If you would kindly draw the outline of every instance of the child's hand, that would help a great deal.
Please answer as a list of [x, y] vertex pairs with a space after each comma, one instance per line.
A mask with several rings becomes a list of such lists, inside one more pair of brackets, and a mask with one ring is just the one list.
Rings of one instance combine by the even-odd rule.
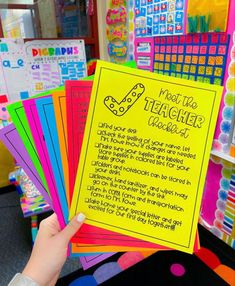
[[74, 234], [78, 231], [85, 219], [85, 216], [81, 213], [72, 219], [68, 225], [61, 231], [57, 218], [56, 214], [54, 214], [49, 217], [41, 222], [31, 256], [22, 274], [32, 279], [36, 282], [41, 286], [50, 286], [55, 284], [59, 276], [61, 270], [66, 260], [67, 256], [68, 245], [70, 240]]

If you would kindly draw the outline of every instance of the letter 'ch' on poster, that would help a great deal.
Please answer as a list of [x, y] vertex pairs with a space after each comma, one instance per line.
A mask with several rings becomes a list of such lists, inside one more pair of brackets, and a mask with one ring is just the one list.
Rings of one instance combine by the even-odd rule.
[[222, 87], [165, 76], [99, 61], [97, 66], [78, 171], [70, 215], [71, 219], [77, 212], [84, 212], [87, 218], [86, 223], [179, 250], [192, 254], [194, 244], [200, 205], [214, 131], [222, 93]]

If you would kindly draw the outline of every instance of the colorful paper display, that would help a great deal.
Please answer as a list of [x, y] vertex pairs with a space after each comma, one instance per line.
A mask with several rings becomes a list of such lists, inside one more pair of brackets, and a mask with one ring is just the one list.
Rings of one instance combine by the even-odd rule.
[[165, 37], [156, 37], [154, 40], [154, 72], [167, 75], [208, 83], [219, 85], [222, 85], [225, 73], [227, 55], [230, 36], [224, 33], [212, 33], [210, 34], [195, 34], [183, 36]]
[[68, 206], [69, 205], [70, 206], [69, 182], [68, 158], [68, 154], [67, 123], [66, 102], [66, 95], [64, 89], [63, 91], [59, 91], [55, 92], [52, 93], [53, 104], [54, 108], [57, 127], [58, 137], [60, 145], [60, 150], [62, 165], [63, 170], [65, 187]]
[[[86, 75], [86, 61], [83, 40], [32, 41], [26, 44], [30, 78], [26, 75], [23, 80], [32, 88], [15, 87], [20, 91], [12, 100], [24, 99], [33, 94], [67, 84], [57, 92], [47, 92], [36, 98], [13, 104], [9, 109], [16, 126], [0, 132], [6, 144], [22, 167], [26, 168], [32, 180], [47, 198], [57, 214], [62, 227], [67, 223], [70, 206], [70, 217], [81, 211], [86, 214], [87, 221], [71, 241], [71, 256], [87, 256], [82, 258], [84, 269], [119, 251], [134, 251], [148, 249], [176, 249], [190, 253], [199, 249], [199, 238], [195, 238], [200, 205], [209, 155], [222, 89], [219, 85], [226, 87], [215, 134], [214, 149], [226, 151], [234, 105], [234, 38], [230, 43], [230, 36], [234, 31], [234, 0], [230, 4], [230, 13], [228, 18], [229, 0], [209, 4], [205, 7], [205, 1], [169, 0], [138, 0], [132, 1], [112, 0], [107, 16], [107, 36], [111, 42], [107, 48], [112, 60], [123, 60], [128, 53], [132, 58], [134, 52], [138, 68], [156, 72], [152, 74], [142, 71], [136, 71], [102, 62], [98, 63], [92, 97], [91, 93], [93, 82], [76, 81]], [[206, 227], [233, 247], [235, 239], [234, 212], [234, 194], [235, 178], [233, 165], [212, 156], [209, 167], [201, 211], [201, 221]], [[8, 79], [13, 79], [13, 71], [25, 67], [26, 59], [8, 56], [4, 60], [4, 69], [10, 68]], [[5, 71], [0, 68], [0, 93], [8, 94], [5, 77]], [[186, 20], [198, 31], [205, 32], [209, 29], [210, 33], [186, 35]], [[3, 40], [0, 44], [1, 65], [6, 48]], [[0, 103], [0, 120], [5, 114], [5, 103]], [[131, 34], [129, 36], [125, 25], [128, 19]], [[127, 19], [125, 5], [131, 8]], [[214, 20], [214, 16], [219, 10], [221, 15]], [[86, 125], [90, 96], [91, 100], [88, 118]], [[131, 44], [126, 45], [127, 36]], [[226, 32], [227, 17], [229, 26]], [[17, 147], [13, 146], [17, 139]]]
[[[66, 94], [67, 110], [70, 110], [67, 114], [68, 138], [68, 153], [69, 169], [68, 171], [69, 175], [70, 191], [69, 195], [72, 199], [75, 180], [75, 178], [77, 171], [85, 127], [90, 98], [92, 83], [91, 81], [66, 81]], [[125, 246], [130, 247], [156, 248], [161, 248], [161, 246], [150, 243], [122, 235], [92, 226], [85, 224], [83, 225], [79, 232], [75, 235], [71, 241], [74, 242], [93, 244], [101, 244]], [[66, 132], [59, 130], [57, 134], [63, 134]], [[64, 140], [65, 136], [62, 135], [60, 142]], [[65, 127], [64, 125], [60, 127], [65, 131]], [[65, 145], [63, 141], [62, 145]]]
[[[84, 212], [87, 216], [87, 223], [148, 241], [192, 253], [194, 243], [201, 196], [208, 162], [211, 143], [221, 96], [222, 88], [184, 80], [165, 77], [127, 68], [106, 63], [100, 61], [97, 67], [84, 138], [70, 215], [72, 217], [78, 210]], [[201, 143], [199, 147], [195, 142], [200, 137]]]
[[85, 77], [87, 75], [86, 70], [86, 57], [84, 45], [84, 40], [35, 40], [26, 43], [25, 46], [26, 54], [28, 61], [28, 67], [30, 74], [30, 81], [32, 93], [42, 92], [48, 90], [55, 88], [64, 84], [65, 80], [74, 80]]
[[[45, 178], [50, 190], [53, 203], [54, 209], [57, 214], [62, 228], [67, 218], [68, 210], [68, 193], [66, 193], [66, 187], [64, 177], [64, 166], [69, 157], [69, 138], [75, 139], [72, 144], [77, 147], [82, 143], [92, 84], [92, 81], [69, 81], [66, 90], [60, 89], [42, 94], [31, 99], [18, 103], [14, 103], [10, 109], [14, 110], [13, 115], [17, 107], [22, 109], [20, 115], [16, 116], [16, 121], [22, 135], [27, 138], [26, 143], [32, 137], [31, 145], [35, 145], [34, 151], [37, 155], [43, 170], [46, 174]], [[166, 247], [111, 231], [84, 224], [79, 232], [72, 240], [71, 255], [76, 256], [87, 255], [93, 253], [124, 251], [135, 251], [147, 249], [166, 249]], [[73, 154], [72, 159], [76, 161], [74, 167], [76, 173], [79, 157], [79, 150], [75, 150], [77, 155]], [[198, 251], [198, 239], [196, 239], [194, 251]], [[70, 134], [68, 131], [70, 125], [74, 128]], [[70, 123], [66, 116], [70, 116], [72, 120]], [[23, 128], [26, 121], [27, 128]]]
[[[79, 254], [79, 256], [83, 256], [85, 254], [90, 253], [90, 255], [105, 253], [118, 252], [122, 252], [129, 251], [133, 252], [138, 251], [155, 251], [159, 249], [155, 248], [147, 248], [128, 246], [105, 245], [90, 244], [72, 243], [71, 246], [71, 253], [74, 254]], [[162, 249], [166, 250], [163, 246]]]
[[33, 164], [37, 170], [38, 174], [39, 175], [43, 185], [44, 185], [48, 192], [49, 192], [46, 181], [45, 177], [40, 160], [39, 159], [35, 145], [31, 132], [25, 111], [23, 106], [22, 101], [21, 101], [13, 103], [7, 106], [7, 109], [14, 124], [25, 147], [28, 152], [33, 163]]
[[32, 135], [37, 151], [37, 153], [43, 169], [50, 194], [53, 201], [53, 208], [58, 218], [59, 223], [62, 228], [65, 226], [65, 222], [61, 208], [54, 176], [50, 160], [48, 151], [45, 140], [36, 105], [35, 98], [23, 101], [23, 104], [25, 111], [29, 124]]
[[[40, 160], [39, 159], [38, 155], [34, 141], [29, 124], [22, 101], [18, 101], [20, 102], [15, 102], [11, 104], [7, 105], [7, 109], [14, 124], [29, 155], [38, 173], [43, 184], [48, 191], [49, 192], [47, 185], [47, 183], [45, 177]], [[50, 91], [43, 93], [39, 94], [36, 96], [32, 97], [32, 98], [44, 96], [48, 95], [51, 91]], [[58, 91], [64, 89], [64, 87], [60, 87], [52, 91]]]
[[56, 123], [54, 111], [52, 98], [51, 97], [41, 98], [35, 100], [42, 128], [49, 156], [53, 172], [56, 185], [57, 191], [60, 197], [60, 204], [63, 211], [64, 220], [67, 224], [68, 218], [68, 206], [64, 181], [63, 171], [60, 153], [59, 143]]
[[148, 37], [162, 35], [160, 36], [167, 35], [183, 34], [184, 30], [185, 12], [186, 0], [161, 0], [157, 1], [149, 0], [135, 0], [135, 31], [136, 37]]

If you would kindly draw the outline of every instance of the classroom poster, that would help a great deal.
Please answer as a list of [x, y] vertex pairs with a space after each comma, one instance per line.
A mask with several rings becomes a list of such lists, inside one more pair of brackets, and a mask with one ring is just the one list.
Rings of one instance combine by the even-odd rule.
[[76, 80], [84, 77], [87, 75], [86, 68], [86, 57], [84, 44], [84, 40], [34, 40], [36, 41], [27, 42], [25, 45], [26, 53], [28, 61], [28, 70], [30, 75], [31, 89], [33, 93], [41, 92], [53, 89], [59, 86], [64, 85], [65, 80]]
[[226, 61], [230, 39], [230, 35], [223, 33], [206, 33], [202, 34], [190, 34], [178, 36], [154, 37], [154, 71], [161, 74], [184, 78], [212, 84], [223, 85], [224, 77], [226, 69]]
[[7, 94], [8, 100], [12, 102], [21, 99], [27, 98], [29, 95], [29, 87], [28, 82], [29, 82], [27, 73], [26, 64], [26, 57], [24, 47], [24, 43], [23, 39], [0, 39], [0, 94]]
[[192, 253], [194, 244], [200, 204], [215, 125], [222, 92], [222, 87], [168, 77], [99, 61], [97, 66], [78, 171], [70, 215], [71, 219], [79, 211], [84, 212], [87, 218], [86, 223], [96, 226], [101, 227], [165, 246]]
[[135, 0], [135, 33], [136, 37], [146, 37], [168, 35], [179, 35], [184, 33], [185, 23], [185, 9], [187, 1], [183, 0], [161, 0], [157, 1], [149, 0]]

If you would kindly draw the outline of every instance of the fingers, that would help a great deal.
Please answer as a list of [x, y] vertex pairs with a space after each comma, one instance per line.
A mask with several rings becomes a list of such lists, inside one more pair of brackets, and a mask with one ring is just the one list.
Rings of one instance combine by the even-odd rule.
[[54, 212], [52, 215], [45, 219], [41, 221], [39, 229], [39, 234], [42, 233], [43, 233], [43, 236], [52, 236], [56, 234], [60, 231], [60, 227], [58, 221], [57, 216]]
[[82, 213], [80, 213], [74, 217], [69, 223], [59, 234], [60, 237], [64, 239], [68, 244], [70, 240], [80, 228], [82, 225], [85, 219], [85, 215]]

